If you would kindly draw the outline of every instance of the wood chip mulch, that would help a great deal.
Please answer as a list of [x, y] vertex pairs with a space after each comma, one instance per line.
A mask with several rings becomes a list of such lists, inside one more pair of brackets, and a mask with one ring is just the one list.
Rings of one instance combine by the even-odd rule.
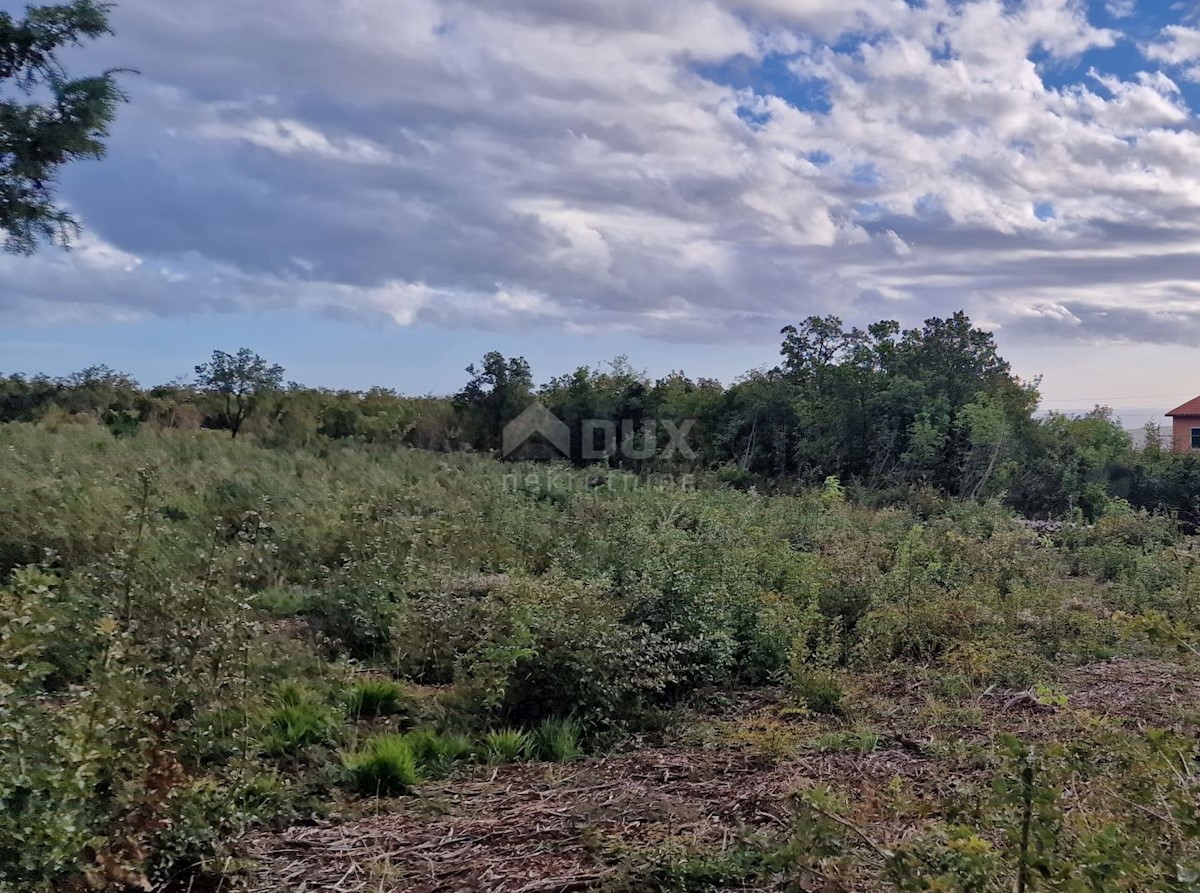
[[242, 849], [260, 868], [238, 888], [245, 893], [363, 893], [479, 891], [534, 893], [591, 889], [614, 871], [613, 846], [647, 847], [669, 840], [691, 842], [703, 847], [722, 846], [744, 830], [786, 830], [791, 820], [788, 793], [824, 777], [857, 778], [868, 784], [882, 784], [896, 775], [919, 776], [928, 770], [922, 759], [899, 749], [863, 754], [814, 754], [789, 764], [774, 765], [737, 749], [651, 749], [573, 765], [531, 764], [505, 766], [421, 788], [421, 797], [389, 802], [392, 811], [350, 822], [291, 828], [279, 834], [260, 834], [244, 841]]
[[1070, 672], [1065, 680], [1071, 707], [1086, 710], [1096, 715], [1116, 719], [1128, 726], [1165, 728], [1178, 724], [1182, 711], [1200, 708], [1200, 682], [1195, 673], [1177, 664], [1156, 660], [1139, 658], [1106, 660], [1079, 667]]
[[[721, 848], [746, 831], [786, 833], [792, 822], [792, 792], [827, 783], [849, 794], [879, 840], [900, 839], [908, 830], [871, 815], [876, 792], [895, 777], [904, 778], [916, 795], [936, 801], [951, 788], [968, 780], [965, 768], [931, 758], [929, 742], [913, 728], [911, 735], [891, 730], [880, 748], [868, 753], [808, 750], [776, 763], [751, 748], [732, 746], [658, 747], [565, 765], [531, 763], [485, 768], [421, 787], [419, 796], [381, 802], [379, 813], [355, 820], [294, 827], [278, 833], [259, 833], [241, 841], [240, 850], [257, 868], [234, 883], [240, 893], [461, 893], [558, 893], [595, 889], [616, 872], [620, 851], [683, 841], [705, 849]], [[1048, 704], [1034, 693], [992, 691], [974, 701], [984, 712], [980, 727], [960, 730], [962, 739], [985, 741], [1002, 729], [1035, 741], [1041, 735], [1060, 738], [1079, 710], [1136, 728], [1176, 725], [1187, 708], [1200, 707], [1200, 677], [1175, 664], [1145, 659], [1117, 659], [1068, 670], [1059, 680], [1067, 705]], [[894, 692], [892, 723], [907, 716], [903, 692]], [[908, 691], [914, 710], [922, 694]]]

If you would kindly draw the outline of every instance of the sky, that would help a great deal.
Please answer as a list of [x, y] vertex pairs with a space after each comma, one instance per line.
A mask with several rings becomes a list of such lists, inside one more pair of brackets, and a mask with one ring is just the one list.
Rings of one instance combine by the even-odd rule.
[[539, 381], [620, 355], [655, 376], [675, 370], [726, 381], [777, 361], [780, 328], [812, 314], [834, 313], [855, 326], [890, 317], [908, 326], [961, 309], [990, 330], [1020, 376], [1040, 379], [1046, 409], [1077, 410], [1105, 402], [1135, 426], [1200, 391], [1200, 4], [1165, 0], [276, 0], [121, 1], [113, 11], [115, 37], [62, 57], [75, 74], [112, 66], [133, 68], [105, 160], [74, 165], [63, 174], [60, 195], [86, 228], [75, 250], [0, 257], [0, 370], [62, 374], [101, 361], [154, 384], [186, 375], [213, 350], [251, 346], [304, 384], [357, 388], [383, 384], [407, 393], [450, 393], [465, 383], [464, 367], [490, 349], [527, 356]]

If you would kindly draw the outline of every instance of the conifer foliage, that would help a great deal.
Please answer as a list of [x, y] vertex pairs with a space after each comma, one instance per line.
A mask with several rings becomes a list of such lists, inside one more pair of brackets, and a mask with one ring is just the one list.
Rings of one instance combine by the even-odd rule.
[[76, 47], [109, 34], [110, 5], [89, 0], [75, 0], [69, 3], [27, 7], [23, 19], [0, 10], [0, 228], [4, 231], [7, 250], [30, 255], [44, 242], [68, 246], [80, 233], [78, 221], [58, 204], [55, 187], [60, 167], [74, 160], [103, 157], [108, 129], [124, 96], [116, 83], [117, 69], [83, 77], [72, 77], [58, 59], [61, 49]]

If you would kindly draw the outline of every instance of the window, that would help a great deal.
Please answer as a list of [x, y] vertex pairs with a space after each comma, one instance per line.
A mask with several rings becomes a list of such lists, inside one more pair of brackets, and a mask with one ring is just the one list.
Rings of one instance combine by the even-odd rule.
[[1191, 449], [1196, 450], [1200, 450], [1200, 428], [1191, 428]]

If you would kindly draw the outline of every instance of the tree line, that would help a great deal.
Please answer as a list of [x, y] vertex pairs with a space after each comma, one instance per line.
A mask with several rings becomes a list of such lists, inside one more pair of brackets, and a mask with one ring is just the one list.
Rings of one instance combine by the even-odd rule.
[[[848, 328], [835, 316], [814, 317], [784, 329], [779, 364], [750, 372], [730, 387], [678, 373], [654, 381], [619, 359], [604, 369], [582, 367], [538, 386], [525, 359], [490, 353], [468, 369], [469, 381], [454, 397], [407, 397], [385, 387], [360, 392], [304, 387], [283, 381], [283, 369], [244, 349], [231, 355], [218, 351], [189, 380], [148, 388], [104, 365], [64, 377], [0, 375], [0, 421], [104, 424], [118, 437], [148, 426], [249, 431], [265, 445], [305, 447], [320, 441], [346, 439], [445, 450], [501, 450], [504, 426], [537, 398], [566, 425], [571, 435], [567, 458], [576, 464], [599, 462], [648, 472], [687, 461], [734, 486], [785, 488], [834, 477], [875, 500], [906, 499], [925, 491], [971, 498], [1002, 498], [1025, 513], [1095, 518], [1115, 496], [1149, 508], [1172, 510], [1191, 523], [1200, 522], [1200, 476], [1195, 459], [1170, 455], [1152, 434], [1138, 451], [1109, 411], [1099, 408], [1081, 417], [1037, 416], [1037, 382], [1021, 382], [998, 354], [991, 336], [959, 312], [904, 331], [895, 320]], [[78, 235], [78, 223], [57, 201], [55, 186], [60, 169], [74, 161], [103, 156], [108, 128], [123, 98], [115, 70], [73, 78], [60, 61], [58, 52], [109, 36], [110, 4], [93, 0], [27, 6], [24, 18], [0, 11], [0, 84], [11, 89], [0, 103], [0, 136], [8, 150], [0, 165], [0, 227], [8, 250], [29, 254], [46, 241], [66, 245]], [[690, 419], [688, 444], [696, 454], [663, 456], [669, 435], [657, 421]], [[516, 454], [523, 459], [547, 454], [534, 443]], [[588, 442], [599, 430], [606, 443]]]
[[[337, 439], [431, 449], [502, 452], [504, 427], [536, 401], [562, 421], [571, 435], [566, 460], [580, 466], [598, 464], [640, 472], [703, 471], [732, 486], [780, 489], [809, 485], [834, 477], [872, 502], [911, 500], [922, 491], [967, 498], [999, 498], [1031, 516], [1095, 518], [1116, 497], [1142, 507], [1175, 511], [1190, 523], [1200, 521], [1200, 462], [1168, 453], [1152, 430], [1138, 450], [1109, 409], [1099, 407], [1083, 416], [1038, 415], [1038, 381], [1021, 381], [998, 352], [993, 337], [960, 312], [906, 330], [890, 319], [861, 328], [845, 326], [836, 316], [814, 316], [782, 330], [779, 363], [749, 372], [730, 386], [678, 372], [653, 380], [620, 357], [602, 368], [584, 366], [538, 385], [527, 360], [491, 352], [467, 369], [467, 383], [454, 396], [409, 397], [382, 386], [363, 391], [315, 388], [284, 381], [284, 370], [244, 348], [232, 354], [218, 351], [196, 368], [193, 379], [149, 388], [104, 365], [63, 377], [0, 375], [0, 421], [103, 424], [120, 437], [144, 427], [221, 429], [236, 437], [244, 430], [267, 446], [302, 448]], [[536, 438], [508, 458], [530, 459], [556, 455]], [[674, 429], [686, 422], [688, 452], [664, 454]]]

